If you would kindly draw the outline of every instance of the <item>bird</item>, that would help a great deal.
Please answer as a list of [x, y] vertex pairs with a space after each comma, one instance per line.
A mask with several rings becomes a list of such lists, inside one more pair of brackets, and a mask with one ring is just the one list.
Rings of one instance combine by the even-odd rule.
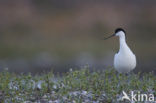
[[103, 39], [106, 40], [110, 38], [115, 36], [119, 37], [119, 45], [120, 45], [118, 53], [115, 54], [114, 59], [114, 68], [120, 73], [128, 73], [134, 69], [135, 69], [136, 65], [136, 57], [135, 55], [129, 47], [126, 42], [126, 33], [124, 29], [122, 28], [118, 28], [116, 29], [114, 34], [106, 38]]

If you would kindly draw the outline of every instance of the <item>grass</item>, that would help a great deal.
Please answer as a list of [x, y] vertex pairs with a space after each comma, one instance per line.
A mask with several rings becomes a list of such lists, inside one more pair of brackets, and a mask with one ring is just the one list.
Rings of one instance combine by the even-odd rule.
[[[122, 103], [121, 101], [122, 93], [123, 89], [126, 93], [128, 93], [133, 90], [134, 91], [139, 91], [142, 93], [152, 93], [156, 96], [156, 76], [152, 73], [146, 73], [142, 74], [138, 73], [136, 74], [132, 73], [128, 75], [120, 74], [119, 74], [113, 69], [111, 69], [103, 71], [93, 71], [91, 72], [88, 67], [81, 68], [83, 69], [73, 71], [72, 69], [67, 73], [66, 73], [60, 77], [53, 74], [53, 72], [45, 73], [41, 75], [32, 76], [31, 74], [24, 75], [24, 74], [17, 75], [13, 73], [9, 73], [8, 71], [4, 71], [0, 73], [0, 102], [3, 103], [30, 103], [34, 102], [47, 103], [83, 103], [81, 102], [88, 103]], [[127, 102], [128, 103], [128, 101], [124, 101], [123, 103]]]

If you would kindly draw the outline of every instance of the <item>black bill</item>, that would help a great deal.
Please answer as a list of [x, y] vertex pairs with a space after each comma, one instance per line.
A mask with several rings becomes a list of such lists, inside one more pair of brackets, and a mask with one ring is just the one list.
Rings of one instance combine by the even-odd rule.
[[116, 35], [114, 34], [110, 36], [103, 39], [104, 40], [108, 39]]

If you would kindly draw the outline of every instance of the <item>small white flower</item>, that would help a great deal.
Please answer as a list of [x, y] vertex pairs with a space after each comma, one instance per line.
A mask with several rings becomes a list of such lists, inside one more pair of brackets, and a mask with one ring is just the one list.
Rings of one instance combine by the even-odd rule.
[[74, 101], [73, 99], [72, 103], [76, 103], [75, 99]]
[[63, 100], [67, 100], [67, 97], [65, 96], [63, 96]]
[[39, 89], [42, 89], [42, 85], [41, 87], [42, 81], [39, 81], [37, 85], [38, 90]]
[[52, 103], [54, 102], [50, 100], [48, 103]]
[[57, 89], [57, 86], [55, 85], [53, 85], [53, 89]]
[[43, 98], [47, 98], [47, 95], [44, 95]]
[[87, 93], [87, 91], [82, 91], [82, 95], [86, 95]]
[[52, 103], [60, 103], [59, 100], [56, 100]]
[[71, 93], [75, 96], [77, 96], [78, 93], [76, 92]]

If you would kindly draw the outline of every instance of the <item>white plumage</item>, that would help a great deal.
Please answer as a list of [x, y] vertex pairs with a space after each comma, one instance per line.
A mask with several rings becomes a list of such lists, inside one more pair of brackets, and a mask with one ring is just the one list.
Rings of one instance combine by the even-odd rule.
[[120, 45], [119, 52], [115, 54], [114, 59], [114, 68], [120, 73], [127, 73], [134, 69], [136, 66], [136, 57], [128, 46], [126, 42], [125, 35], [125, 31], [123, 29], [119, 28], [115, 30], [115, 34], [112, 35], [112, 36], [108, 37], [109, 38], [113, 36], [119, 36], [117, 37], [119, 37]]

